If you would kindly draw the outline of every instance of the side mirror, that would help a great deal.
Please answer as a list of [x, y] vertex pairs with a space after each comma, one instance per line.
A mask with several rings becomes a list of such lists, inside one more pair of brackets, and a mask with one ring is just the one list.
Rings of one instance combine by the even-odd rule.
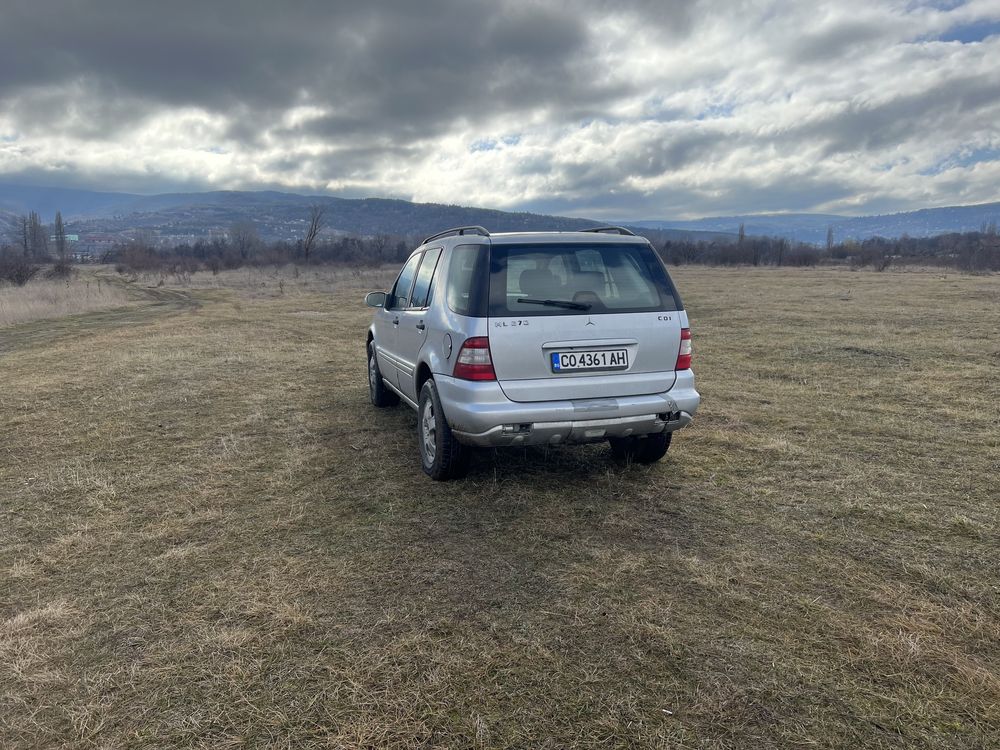
[[382, 308], [385, 304], [387, 296], [386, 292], [380, 291], [375, 291], [367, 294], [364, 299], [366, 306], [377, 308]]

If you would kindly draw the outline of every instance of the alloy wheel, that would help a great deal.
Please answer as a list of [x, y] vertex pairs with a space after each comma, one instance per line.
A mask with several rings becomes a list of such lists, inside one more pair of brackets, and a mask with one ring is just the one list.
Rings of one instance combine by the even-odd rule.
[[432, 400], [426, 398], [421, 413], [421, 444], [427, 464], [433, 464], [436, 454], [436, 420]]
[[373, 401], [376, 395], [377, 382], [378, 374], [377, 365], [374, 353], [370, 348], [368, 358], [368, 375], [370, 391]]

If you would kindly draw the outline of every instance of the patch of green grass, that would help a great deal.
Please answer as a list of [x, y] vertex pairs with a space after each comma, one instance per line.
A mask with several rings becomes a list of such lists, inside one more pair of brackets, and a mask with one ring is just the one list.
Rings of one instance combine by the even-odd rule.
[[477, 457], [467, 481], [433, 484], [420, 472], [413, 412], [370, 408], [364, 370], [364, 331], [369, 317], [354, 279], [200, 282], [136, 319], [108, 316], [69, 335], [10, 338], [0, 352], [0, 487], [0, 747], [162, 746], [487, 747], [659, 746], [988, 747], [1000, 743], [1000, 568], [997, 491], [1000, 462], [999, 277], [805, 270], [684, 268], [673, 271], [692, 319], [702, 411], [658, 466], [616, 465], [604, 446], [486, 452]]

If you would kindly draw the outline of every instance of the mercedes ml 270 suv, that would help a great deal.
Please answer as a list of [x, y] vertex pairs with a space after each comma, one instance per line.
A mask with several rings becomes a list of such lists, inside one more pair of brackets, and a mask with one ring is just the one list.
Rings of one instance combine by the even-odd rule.
[[438, 481], [464, 475], [471, 448], [609, 441], [614, 456], [647, 463], [659, 460], [667, 451], [674, 431], [689, 424], [700, 400], [691, 368], [691, 336], [686, 310], [664, 266], [647, 240], [615, 226], [577, 232], [491, 233], [481, 227], [461, 227], [430, 236], [409, 257], [389, 292], [370, 292], [364, 301], [376, 310], [367, 337], [367, 366], [371, 403], [380, 408], [402, 400], [417, 411], [418, 443], [424, 471]]

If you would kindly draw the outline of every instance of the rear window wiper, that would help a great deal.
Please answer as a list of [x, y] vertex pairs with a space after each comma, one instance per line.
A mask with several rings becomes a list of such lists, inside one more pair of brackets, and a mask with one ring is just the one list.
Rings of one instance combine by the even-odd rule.
[[590, 309], [591, 305], [586, 303], [582, 303], [565, 300], [519, 298], [515, 301], [525, 304], [533, 304], [585, 311]]

